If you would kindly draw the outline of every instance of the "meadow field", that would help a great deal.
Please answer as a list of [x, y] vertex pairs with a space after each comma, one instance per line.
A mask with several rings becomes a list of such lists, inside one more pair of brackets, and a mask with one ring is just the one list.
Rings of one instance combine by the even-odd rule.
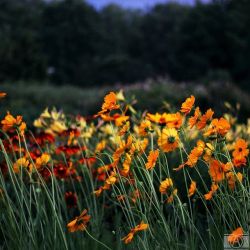
[[214, 250], [249, 247], [247, 239], [250, 206], [249, 157], [250, 126], [249, 115], [249, 94], [231, 84], [210, 83], [206, 85], [185, 83], [175, 84], [161, 78], [157, 85], [152, 79], [144, 83], [125, 86], [120, 90], [121, 86], [83, 89], [75, 87], [45, 85], [5, 84], [1, 85], [0, 102], [1, 112], [0, 133], [0, 249], [143, 249], [147, 250], [156, 249], [209, 249]]
[[249, 250], [250, 214], [250, 173], [249, 154], [250, 132], [250, 0], [0, 0], [0, 250], [202, 250]]

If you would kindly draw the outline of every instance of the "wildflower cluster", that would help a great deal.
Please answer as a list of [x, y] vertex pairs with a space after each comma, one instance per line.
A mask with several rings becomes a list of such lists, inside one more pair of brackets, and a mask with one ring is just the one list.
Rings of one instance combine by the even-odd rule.
[[[100, 207], [104, 221], [112, 220], [108, 216], [110, 210], [115, 215], [119, 214], [127, 222], [120, 226], [120, 239], [127, 245], [142, 236], [141, 230], [148, 237], [154, 237], [154, 248], [162, 244], [162, 236], [158, 231], [168, 239], [170, 246], [172, 241], [187, 231], [191, 234], [197, 233], [195, 211], [201, 210], [200, 215], [208, 218], [203, 226], [217, 229], [219, 222], [223, 221], [225, 231], [233, 230], [229, 242], [235, 241], [235, 227], [241, 236], [246, 225], [242, 217], [235, 218], [234, 203], [239, 197], [249, 199], [248, 186], [249, 125], [240, 125], [227, 114], [222, 117], [217, 117], [211, 108], [202, 112], [193, 95], [189, 97], [173, 112], [166, 111], [161, 113], [138, 112], [133, 108], [134, 101], [125, 99], [122, 91], [107, 94], [99, 111], [91, 117], [75, 116], [67, 116], [62, 111], [45, 109], [39, 118], [35, 120], [33, 133], [28, 130], [22, 116], [15, 117], [8, 112], [1, 122], [1, 150], [5, 156], [1, 158], [1, 174], [6, 182], [13, 176], [20, 176], [25, 185], [34, 184], [53, 186], [55, 180], [59, 183], [64, 199], [62, 206], [67, 207], [64, 215], [69, 221], [67, 225], [68, 232], [86, 231], [87, 227], [94, 228], [92, 221], [99, 212], [92, 212], [93, 207]], [[198, 241], [202, 241], [204, 236], [198, 235]], [[128, 226], [131, 230], [124, 236]], [[174, 225], [176, 233], [170, 232]], [[88, 189], [88, 194], [80, 192]], [[248, 206], [244, 203], [245, 212]], [[93, 205], [89, 200], [94, 200]], [[151, 243], [147, 242], [149, 248]]]

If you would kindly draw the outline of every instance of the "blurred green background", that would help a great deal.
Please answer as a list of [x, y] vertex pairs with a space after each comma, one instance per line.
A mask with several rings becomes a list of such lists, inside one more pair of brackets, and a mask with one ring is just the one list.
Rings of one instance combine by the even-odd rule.
[[111, 4], [98, 10], [85, 1], [81, 0], [44, 1], [40, 0], [0, 0], [0, 90], [8, 92], [8, 97], [1, 101], [1, 114], [7, 109], [16, 114], [23, 114], [26, 120], [31, 121], [47, 106], [61, 108], [70, 113], [91, 114], [97, 110], [104, 94], [112, 89], [124, 88], [130, 96], [136, 94], [139, 100], [136, 107], [153, 111], [162, 107], [162, 101], [177, 103], [191, 93], [197, 96], [203, 108], [210, 106], [216, 109], [217, 114], [223, 112], [223, 101], [227, 100], [234, 104], [240, 101], [242, 108], [240, 118], [244, 120], [250, 115], [249, 95], [250, 85], [250, 0], [213, 0], [205, 4], [198, 0], [193, 6], [170, 2], [156, 5], [148, 9], [124, 9], [117, 5]]

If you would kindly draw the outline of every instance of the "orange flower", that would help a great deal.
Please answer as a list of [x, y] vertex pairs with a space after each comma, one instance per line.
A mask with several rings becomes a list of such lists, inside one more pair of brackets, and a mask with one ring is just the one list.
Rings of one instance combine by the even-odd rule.
[[247, 157], [249, 153], [249, 150], [247, 148], [248, 146], [246, 141], [242, 139], [237, 139], [237, 141], [236, 141], [234, 146], [233, 157], [238, 158], [240, 158]]
[[230, 163], [224, 164], [217, 160], [213, 159], [210, 161], [210, 165], [209, 172], [211, 177], [214, 182], [218, 182], [222, 181], [225, 177], [225, 175], [224, 173], [229, 171], [231, 168], [232, 167]]
[[118, 117], [114, 117], [115, 123], [116, 126], [119, 127], [120, 127], [126, 124], [126, 122], [129, 118], [129, 116], [119, 115]]
[[150, 151], [149, 155], [148, 156], [146, 165], [146, 169], [149, 170], [153, 169], [155, 166], [159, 155], [159, 151], [157, 150], [153, 151]]
[[[116, 172], [112, 171], [114, 172], [111, 172], [109, 176], [107, 177], [105, 181], [104, 186], [99, 187], [98, 189], [93, 192], [98, 198], [102, 193], [105, 190], [109, 190], [113, 184], [114, 185], [117, 181], [117, 176]], [[110, 165], [103, 166], [105, 169], [105, 167], [109, 168], [108, 166]], [[101, 170], [101, 172], [104, 171], [106, 170]]]
[[26, 128], [26, 123], [22, 121], [22, 116], [17, 116], [15, 119], [8, 111], [7, 114], [3, 120], [1, 122], [2, 126], [3, 124], [2, 129], [6, 132], [12, 132], [16, 130], [14, 129], [18, 129], [21, 134], [24, 134], [24, 132]]
[[139, 135], [144, 136], [146, 136], [148, 133], [148, 131], [152, 130], [151, 126], [151, 122], [148, 120], [144, 120], [146, 121], [142, 121], [139, 126], [138, 129], [138, 131]]
[[112, 164], [110, 164], [102, 166], [97, 169], [98, 174], [106, 173], [113, 168]]
[[189, 188], [188, 194], [189, 198], [190, 196], [194, 195], [194, 194], [196, 191], [196, 186], [197, 186], [195, 181], [192, 181]]
[[89, 221], [91, 217], [90, 215], [87, 215], [87, 211], [86, 209], [80, 214], [81, 215], [77, 217], [72, 221], [67, 224], [68, 231], [72, 233], [73, 232], [80, 231], [78, 230], [83, 231], [86, 229], [86, 228]]
[[179, 129], [182, 125], [183, 119], [182, 115], [178, 112], [177, 113], [171, 114], [167, 114], [166, 117], [166, 124], [168, 128], [174, 128]]
[[128, 235], [121, 239], [123, 240], [125, 244], [129, 244], [133, 239], [134, 237], [134, 233], [130, 232], [129, 234], [128, 232]]
[[172, 193], [170, 195], [166, 200], [166, 201], [168, 204], [173, 202], [175, 194], [176, 196], [178, 191], [177, 189], [174, 189]]
[[188, 122], [190, 127], [190, 128], [194, 128], [193, 127], [197, 122], [201, 114], [199, 107], [198, 106], [195, 110], [194, 115], [191, 117], [190, 117]]
[[230, 125], [228, 121], [224, 118], [219, 118], [221, 119], [213, 119], [210, 126], [206, 132], [205, 131], [204, 136], [209, 136], [218, 134], [222, 136], [225, 136], [229, 130], [230, 129]]
[[132, 158], [130, 154], [126, 153], [124, 162], [123, 163], [123, 169], [120, 171], [121, 175], [126, 176], [129, 174], [131, 162], [132, 162]]
[[165, 194], [166, 194], [169, 189], [173, 187], [173, 182], [171, 178], [166, 178], [165, 180], [161, 182], [159, 189], [160, 193]]
[[159, 113], [153, 114], [148, 113], [147, 115], [147, 119], [153, 122], [157, 123], [162, 126], [168, 125], [167, 126], [170, 128], [180, 128], [182, 124], [182, 120], [183, 120], [181, 115], [178, 111], [177, 113], [169, 114], [166, 113], [160, 114]]
[[104, 189], [102, 188], [104, 187], [101, 187], [99, 188], [93, 192], [96, 196], [97, 197], [99, 197], [102, 193]]
[[235, 189], [236, 181], [242, 182], [243, 176], [241, 173], [237, 173], [236, 176], [233, 172], [229, 172], [226, 174], [227, 182], [228, 180], [228, 185], [231, 190], [234, 190]]
[[95, 150], [95, 152], [101, 152], [105, 149], [106, 145], [106, 141], [105, 140], [101, 140], [101, 141], [97, 143]]
[[246, 158], [233, 158], [233, 163], [235, 167], [245, 166], [247, 162]]
[[113, 92], [111, 92], [105, 96], [104, 99], [104, 103], [102, 105], [102, 111], [99, 112], [98, 115], [104, 114], [116, 109], [119, 109], [120, 107], [117, 103], [117, 98], [115, 93]]
[[199, 140], [198, 139], [196, 147], [192, 150], [186, 163], [186, 165], [191, 166], [189, 167], [193, 167], [197, 162], [199, 158], [203, 153], [205, 148], [205, 143], [203, 141]]
[[125, 151], [128, 152], [129, 150], [132, 155], [134, 153], [131, 153], [131, 149], [133, 141], [133, 139], [131, 135], [129, 135], [126, 141], [120, 141], [119, 146], [115, 151], [113, 154], [113, 166], [117, 166], [117, 165], [119, 162], [121, 157], [124, 153]]
[[179, 137], [176, 129], [174, 128], [164, 128], [161, 133], [159, 138], [158, 139], [158, 144], [164, 152], [170, 152], [175, 150], [179, 145]]
[[131, 146], [130, 153], [132, 155], [136, 153], [139, 154], [143, 154], [141, 153], [145, 152], [146, 149], [148, 145], [148, 140], [149, 139], [145, 138], [142, 140], [138, 140], [140, 139], [135, 140]]
[[217, 190], [218, 189], [218, 185], [214, 183], [211, 185], [211, 190], [206, 194], [204, 196], [206, 200], [211, 200], [213, 195]]
[[129, 233], [129, 234], [122, 239], [126, 245], [127, 244], [129, 243], [133, 240], [135, 233], [136, 233], [140, 231], [143, 231], [149, 228], [147, 227], [150, 226], [142, 221], [141, 223], [134, 228], [132, 228]]
[[0, 92], [0, 98], [4, 98], [7, 94], [4, 92]]
[[128, 120], [121, 128], [119, 131], [119, 135], [121, 136], [124, 135], [129, 131], [130, 127], [130, 123]]
[[190, 167], [194, 167], [198, 161], [200, 156], [203, 154], [205, 147], [205, 143], [203, 141], [199, 140], [198, 139], [197, 146], [194, 148], [193, 148], [188, 157], [188, 159], [185, 163], [180, 165], [179, 167], [174, 169], [175, 170], [177, 171], [181, 169], [186, 165]]
[[160, 114], [159, 113], [153, 114], [148, 113], [147, 115], [147, 119], [155, 123], [157, 123], [162, 126], [164, 126], [168, 123], [167, 122], [168, 117], [166, 113]]
[[[234, 146], [234, 150], [232, 154], [234, 159], [235, 159], [235, 162], [239, 161], [244, 158], [248, 156], [249, 152], [248, 145], [246, 141], [242, 139], [237, 139], [237, 140]], [[238, 164], [237, 165], [238, 167]]]
[[229, 243], [229, 244], [233, 245], [237, 243], [242, 239], [244, 232], [242, 228], [240, 227], [239, 227], [233, 231], [228, 237], [227, 239]]
[[193, 106], [195, 102], [195, 98], [192, 94], [190, 97], [186, 99], [184, 103], [182, 103], [181, 109], [180, 111], [186, 115], [191, 111]]
[[214, 113], [215, 112], [211, 109], [208, 109], [205, 114], [201, 116], [200, 120], [198, 121], [196, 125], [199, 130], [204, 129], [202, 128], [206, 128], [205, 127], [212, 118]]

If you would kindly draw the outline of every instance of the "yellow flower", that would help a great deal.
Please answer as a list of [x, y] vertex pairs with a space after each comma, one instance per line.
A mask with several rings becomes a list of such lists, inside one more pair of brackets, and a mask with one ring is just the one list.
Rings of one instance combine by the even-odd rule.
[[61, 121], [55, 121], [50, 125], [50, 129], [54, 132], [58, 133], [62, 133], [63, 131], [67, 130], [67, 128], [65, 124]]
[[179, 145], [179, 137], [176, 129], [174, 128], [164, 128], [161, 133], [159, 138], [158, 139], [158, 144], [161, 149], [165, 152], [167, 152], [174, 151]]
[[113, 171], [107, 179], [106, 179], [105, 183], [109, 185], [114, 185], [115, 184], [117, 180], [116, 173], [114, 172]]
[[13, 170], [15, 173], [19, 173], [20, 169], [20, 167], [24, 167], [27, 168], [27, 169], [30, 173], [32, 170], [32, 166], [28, 160], [24, 157], [22, 157], [18, 159], [13, 165]]
[[168, 129], [169, 128], [174, 128], [179, 129], [182, 125], [183, 119], [182, 115], [178, 112], [177, 113], [169, 114], [166, 115], [166, 120]]
[[144, 122], [143, 120], [138, 128], [138, 132], [140, 134], [138, 135], [145, 136], [148, 134], [148, 130], [149, 132], [152, 128], [151, 127], [151, 122], [149, 120], [145, 120]]
[[154, 114], [148, 113], [147, 115], [147, 119], [151, 121], [152, 122], [156, 123], [162, 126], [165, 126], [167, 123], [168, 115], [166, 113], [160, 114], [158, 113]]
[[206, 146], [204, 152], [205, 150], [205, 153], [203, 157], [203, 159], [207, 162], [209, 162], [212, 158], [215, 150], [214, 146], [210, 143], [206, 143]]
[[51, 112], [51, 118], [56, 121], [57, 120], [59, 120], [59, 118], [62, 119], [64, 118], [64, 114], [60, 112], [57, 112], [56, 109], [53, 109]]
[[141, 153], [145, 152], [146, 149], [148, 145], [148, 141], [149, 142], [147, 138], [145, 138], [142, 140], [136, 139], [131, 146], [130, 153], [132, 154], [137, 153], [141, 154]]
[[115, 125], [118, 127], [120, 127], [126, 124], [126, 122], [129, 118], [129, 116], [125, 116], [121, 115], [116, 118], [115, 119]]
[[33, 122], [33, 125], [38, 128], [42, 128], [43, 126], [44, 121], [40, 118], [39, 118], [37, 119]]
[[120, 91], [116, 93], [116, 99], [119, 101], [125, 101], [125, 96], [124, 98], [123, 90], [120, 90]]
[[47, 107], [40, 116], [40, 117], [45, 118], [51, 118], [51, 114], [49, 112]]
[[166, 178], [165, 180], [161, 182], [159, 189], [160, 193], [165, 194], [166, 194], [169, 189], [173, 187], [173, 182], [171, 178]]
[[50, 155], [46, 153], [43, 153], [41, 156], [36, 159], [36, 166], [38, 169], [43, 166], [47, 164], [48, 163], [50, 159]]

